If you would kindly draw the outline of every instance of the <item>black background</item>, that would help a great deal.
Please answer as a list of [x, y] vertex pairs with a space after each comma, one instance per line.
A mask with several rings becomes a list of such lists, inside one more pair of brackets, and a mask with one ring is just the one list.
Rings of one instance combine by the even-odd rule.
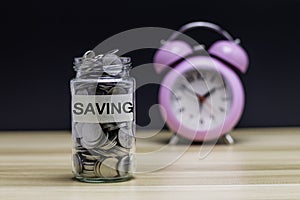
[[[248, 51], [250, 58], [250, 66], [247, 74], [241, 76], [246, 91], [247, 101], [244, 114], [239, 124], [240, 127], [267, 126], [300, 126], [299, 87], [300, 80], [299, 76], [300, 68], [299, 63], [300, 21], [300, 1], [294, 0], [283, 0], [263, 1], [259, 0], [243, 1], [185, 0], [181, 1], [132, 1], [71, 1], [47, 2], [43, 1], [1, 2], [1, 70], [0, 87], [1, 91], [0, 108], [0, 129], [4, 130], [35, 129], [70, 129], [70, 102], [69, 81], [75, 74], [72, 68], [73, 58], [80, 56], [87, 50], [94, 48], [98, 43], [111, 36], [125, 30], [140, 27], [151, 26], [177, 29], [185, 23], [198, 20], [214, 22], [222, 26], [233, 35], [241, 39], [243, 47]], [[156, 102], [156, 96], [149, 95], [149, 91], [157, 90], [157, 87], [145, 87], [138, 92], [137, 121], [141, 124], [147, 124], [149, 119], [146, 114], [148, 106]], [[204, 31], [191, 31], [190, 36], [209, 44], [220, 37]], [[151, 62], [151, 54], [144, 55], [140, 53], [133, 57], [136, 63]]]

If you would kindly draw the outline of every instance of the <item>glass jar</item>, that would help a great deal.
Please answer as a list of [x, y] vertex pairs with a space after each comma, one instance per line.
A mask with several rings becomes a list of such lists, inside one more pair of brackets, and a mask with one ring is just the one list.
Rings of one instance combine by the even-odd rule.
[[97, 55], [92, 51], [88, 51], [82, 58], [75, 58], [74, 68], [77, 73], [76, 78], [71, 80], [71, 84], [72, 106], [71, 110], [72, 114], [72, 138], [73, 142], [72, 159], [73, 173], [76, 179], [86, 182], [106, 182], [123, 181], [131, 179], [134, 168], [135, 138], [135, 79], [129, 76], [129, 71], [131, 68], [130, 58], [123, 57], [119, 57], [115, 54], [117, 51], [110, 52], [105, 54]]

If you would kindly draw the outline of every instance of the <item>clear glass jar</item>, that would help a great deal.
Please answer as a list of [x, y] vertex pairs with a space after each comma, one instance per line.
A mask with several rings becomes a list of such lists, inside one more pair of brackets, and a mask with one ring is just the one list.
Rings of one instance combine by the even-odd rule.
[[112, 182], [129, 180], [132, 176], [134, 169], [135, 161], [134, 157], [135, 149], [135, 79], [129, 76], [129, 71], [131, 67], [130, 58], [120, 57], [116, 55], [116, 51], [101, 55], [95, 55], [93, 51], [89, 51], [81, 58], [75, 58], [74, 68], [77, 73], [76, 78], [71, 80], [72, 110], [72, 137], [73, 141], [72, 158], [73, 173], [76, 179], [86, 182]]

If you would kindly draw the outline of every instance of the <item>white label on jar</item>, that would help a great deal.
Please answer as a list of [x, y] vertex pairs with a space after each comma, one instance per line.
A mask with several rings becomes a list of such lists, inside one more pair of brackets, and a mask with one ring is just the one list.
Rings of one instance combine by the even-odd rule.
[[123, 121], [133, 121], [133, 98], [132, 94], [126, 94], [122, 95], [72, 95], [72, 117], [74, 122], [97, 123], [122, 122]]

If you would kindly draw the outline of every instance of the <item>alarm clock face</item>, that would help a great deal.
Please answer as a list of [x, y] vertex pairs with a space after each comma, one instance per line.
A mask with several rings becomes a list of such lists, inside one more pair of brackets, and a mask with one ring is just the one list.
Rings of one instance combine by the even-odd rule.
[[213, 58], [202, 56], [195, 56], [186, 60], [179, 64], [165, 76], [159, 91], [159, 102], [161, 106], [161, 112], [164, 119], [169, 128], [174, 132], [185, 138], [196, 141], [212, 140], [218, 138], [232, 130], [239, 120], [241, 116], [244, 106], [244, 92], [242, 84], [236, 73], [223, 63]]
[[224, 125], [227, 114], [231, 107], [232, 92], [223, 76], [218, 71], [211, 69], [192, 69], [185, 72], [175, 80], [172, 89], [170, 104], [173, 114], [180, 123], [187, 127], [200, 131], [204, 131], [217, 128]]

